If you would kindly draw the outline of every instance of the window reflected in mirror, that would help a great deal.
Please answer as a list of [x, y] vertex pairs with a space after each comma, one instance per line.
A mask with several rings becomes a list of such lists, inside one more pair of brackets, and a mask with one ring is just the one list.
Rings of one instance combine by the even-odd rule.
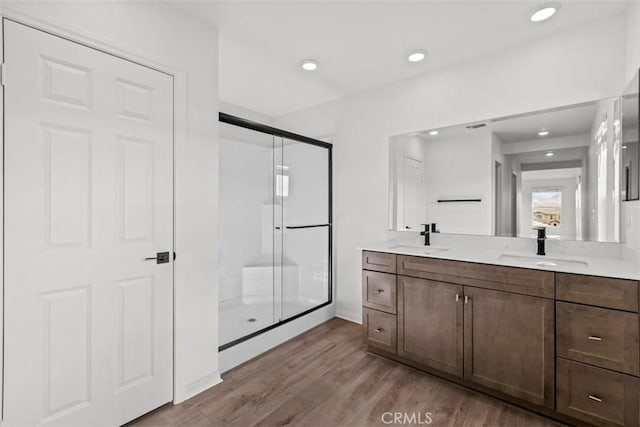
[[561, 224], [562, 198], [562, 188], [555, 188], [553, 189], [534, 189], [531, 194], [532, 227], [543, 227], [558, 228]]

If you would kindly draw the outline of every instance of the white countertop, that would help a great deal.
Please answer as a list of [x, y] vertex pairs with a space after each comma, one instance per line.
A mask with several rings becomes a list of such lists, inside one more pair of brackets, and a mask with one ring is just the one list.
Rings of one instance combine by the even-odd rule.
[[[419, 245], [414, 241], [391, 241], [374, 243], [362, 246], [358, 249], [414, 256], [525, 268], [556, 272], [561, 272], [636, 280], [640, 280], [640, 258], [636, 252], [627, 250], [623, 245], [602, 244], [585, 242], [547, 242], [547, 256], [536, 256], [536, 243], [534, 239], [505, 238], [470, 236], [432, 235], [432, 246]], [[436, 250], [432, 253], [424, 254], [428, 250]], [[505, 255], [511, 258], [506, 260]], [[570, 255], [576, 252], [576, 256]], [[402, 248], [397, 246], [407, 246]]]

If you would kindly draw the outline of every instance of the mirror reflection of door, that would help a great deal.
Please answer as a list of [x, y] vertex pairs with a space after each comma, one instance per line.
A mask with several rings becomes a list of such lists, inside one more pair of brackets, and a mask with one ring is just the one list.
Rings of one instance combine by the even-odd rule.
[[424, 197], [423, 174], [423, 161], [406, 154], [405, 153], [403, 165], [403, 181], [402, 185], [404, 190], [404, 199], [403, 220], [404, 228], [408, 230], [418, 230], [421, 223], [424, 219], [425, 212]]

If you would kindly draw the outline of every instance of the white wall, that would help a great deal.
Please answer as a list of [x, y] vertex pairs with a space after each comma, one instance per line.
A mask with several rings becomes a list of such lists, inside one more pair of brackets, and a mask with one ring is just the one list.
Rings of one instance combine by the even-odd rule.
[[[626, 14], [626, 44], [625, 42], [626, 50], [625, 84], [630, 80], [640, 67], [640, 2], [635, 1], [630, 4]], [[622, 85], [621, 90], [625, 87]]]
[[274, 122], [274, 118], [270, 116], [233, 104], [221, 101], [219, 103], [219, 108], [220, 112], [226, 113], [235, 116], [239, 117], [253, 121], [266, 125], [273, 126]]
[[[493, 223], [493, 172], [491, 134], [485, 127], [466, 133], [459, 133], [450, 137], [440, 135], [426, 143], [424, 160], [425, 170], [426, 218], [429, 223], [435, 222], [442, 233], [491, 235]], [[438, 203], [438, 199], [477, 199], [482, 202]]]
[[177, 255], [175, 268], [175, 400], [180, 401], [211, 386], [219, 381], [217, 350], [217, 254], [216, 250], [217, 216], [217, 147], [218, 80], [217, 32], [181, 14], [166, 4], [158, 2], [119, 2], [103, 1], [81, 2], [52, 1], [44, 2], [13, 2], [3, 1], [1, 10], [4, 15], [94, 46], [175, 73], [175, 199], [175, 248]]
[[388, 136], [426, 129], [430, 129], [589, 101], [619, 94], [625, 78], [626, 50], [625, 14], [617, 16], [512, 48], [493, 55], [433, 72], [389, 86], [277, 119], [278, 126], [312, 136], [333, 134], [336, 188], [335, 192], [336, 260], [338, 315], [356, 319], [361, 319], [360, 251], [356, 248], [365, 242], [384, 239], [388, 221]]

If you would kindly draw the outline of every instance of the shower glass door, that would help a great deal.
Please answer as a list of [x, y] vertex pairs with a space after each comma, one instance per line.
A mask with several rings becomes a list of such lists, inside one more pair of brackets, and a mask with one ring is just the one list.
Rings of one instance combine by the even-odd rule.
[[274, 181], [273, 164], [276, 151], [275, 136], [221, 122], [219, 149], [219, 231], [217, 244], [219, 255], [219, 343], [225, 345], [279, 322], [280, 314], [273, 312], [281, 297], [280, 282], [275, 279], [275, 265], [279, 263], [279, 253], [275, 251], [274, 227], [280, 202], [274, 197]]
[[219, 161], [219, 296], [220, 300], [219, 343], [222, 350], [331, 302], [331, 145], [326, 143], [221, 114]]
[[282, 274], [282, 319], [292, 318], [329, 301], [330, 253], [329, 249], [331, 225], [330, 210], [330, 151], [325, 147], [283, 138], [282, 149], [282, 164], [277, 166], [280, 170], [276, 176], [276, 182], [282, 186], [277, 190], [282, 196], [283, 233], [282, 238]]

